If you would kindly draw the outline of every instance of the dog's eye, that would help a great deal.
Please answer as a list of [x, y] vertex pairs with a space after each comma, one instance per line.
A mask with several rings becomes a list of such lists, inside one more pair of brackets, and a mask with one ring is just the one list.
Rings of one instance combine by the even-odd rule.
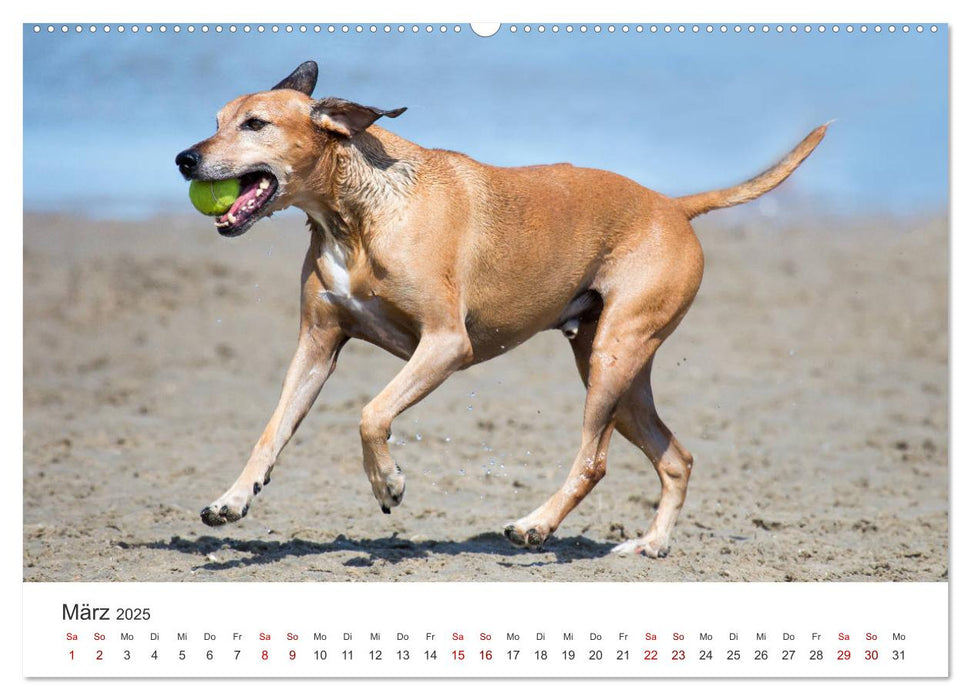
[[247, 119], [240, 127], [245, 130], [259, 131], [269, 123], [259, 118], [254, 118]]

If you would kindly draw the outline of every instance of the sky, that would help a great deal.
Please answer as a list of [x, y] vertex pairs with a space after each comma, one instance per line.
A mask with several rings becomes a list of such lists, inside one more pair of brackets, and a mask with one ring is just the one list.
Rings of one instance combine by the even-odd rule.
[[948, 37], [945, 25], [937, 33], [777, 31], [692, 33], [578, 31], [512, 31], [505, 24], [494, 37], [478, 37], [464, 24], [461, 32], [396, 32], [354, 32], [316, 33], [228, 32], [228, 23], [222, 32], [181, 31], [98, 32], [35, 33], [31, 24], [24, 27], [24, 211], [75, 212], [91, 218], [137, 218], [191, 212], [185, 184], [173, 163], [176, 153], [213, 133], [217, 109], [238, 95], [268, 89], [304, 60], [315, 59], [321, 67], [315, 97], [336, 96], [388, 109], [407, 105], [408, 112], [384, 126], [423, 146], [453, 149], [497, 166], [563, 162], [612, 170], [666, 194], [677, 195], [735, 184], [771, 165], [817, 125], [835, 119], [825, 141], [794, 177], [762, 204], [763, 213], [782, 208], [840, 215], [912, 216], [945, 212], [948, 205]]

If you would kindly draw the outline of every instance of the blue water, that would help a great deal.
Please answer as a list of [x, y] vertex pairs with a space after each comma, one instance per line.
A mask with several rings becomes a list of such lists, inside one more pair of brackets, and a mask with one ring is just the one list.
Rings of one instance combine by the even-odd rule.
[[385, 126], [422, 145], [459, 150], [487, 163], [510, 165], [565, 161], [613, 170], [668, 194], [682, 194], [735, 183], [764, 169], [820, 123], [837, 118], [822, 146], [775, 198], [787, 206], [844, 214], [908, 215], [943, 211], [948, 203], [948, 32], [875, 33], [689, 34], [500, 33], [488, 39], [475, 36], [466, 26], [461, 34], [298, 34], [186, 33], [36, 34], [24, 27], [24, 204], [27, 211], [77, 211], [91, 217], [136, 217], [189, 211], [187, 187], [173, 164], [175, 153], [212, 133], [218, 107], [239, 94], [267, 89], [310, 57], [321, 65], [316, 96], [334, 95], [385, 108], [408, 106], [409, 112]]

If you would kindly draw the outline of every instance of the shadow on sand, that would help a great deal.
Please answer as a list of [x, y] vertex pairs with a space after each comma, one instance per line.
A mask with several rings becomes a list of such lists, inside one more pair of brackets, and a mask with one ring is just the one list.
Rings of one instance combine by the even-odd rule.
[[[461, 541], [414, 541], [398, 538], [396, 533], [389, 537], [373, 539], [351, 539], [339, 534], [332, 542], [317, 542], [297, 537], [284, 542], [204, 536], [189, 540], [175, 535], [169, 541], [141, 542], [114, 542], [120, 548], [164, 550], [202, 556], [220, 554], [228, 559], [209, 562], [195, 568], [213, 571], [270, 564], [290, 558], [310, 556], [346, 551], [355, 555], [343, 562], [345, 567], [367, 567], [381, 562], [394, 564], [411, 559], [422, 559], [432, 555], [456, 555], [468, 553], [516, 557], [529, 555], [530, 561], [498, 561], [501, 566], [512, 567], [541, 566], [602, 557], [610, 552], [613, 544], [596, 542], [585, 537], [552, 538], [542, 547], [534, 549], [516, 548], [498, 533], [483, 533]], [[553, 554], [554, 560], [535, 560], [536, 554]]]

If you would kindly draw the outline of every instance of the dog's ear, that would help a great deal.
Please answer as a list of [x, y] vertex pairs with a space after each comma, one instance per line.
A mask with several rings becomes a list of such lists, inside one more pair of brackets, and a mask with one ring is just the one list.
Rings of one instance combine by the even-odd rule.
[[318, 65], [312, 60], [303, 63], [299, 66], [288, 76], [273, 87], [272, 90], [287, 89], [291, 89], [299, 91], [309, 96], [311, 95], [315, 87], [318, 76]]
[[337, 98], [330, 97], [317, 101], [311, 109], [311, 119], [318, 127], [345, 137], [350, 138], [363, 131], [381, 117], [395, 118], [408, 109], [403, 107], [392, 110], [383, 110], [358, 104]]

